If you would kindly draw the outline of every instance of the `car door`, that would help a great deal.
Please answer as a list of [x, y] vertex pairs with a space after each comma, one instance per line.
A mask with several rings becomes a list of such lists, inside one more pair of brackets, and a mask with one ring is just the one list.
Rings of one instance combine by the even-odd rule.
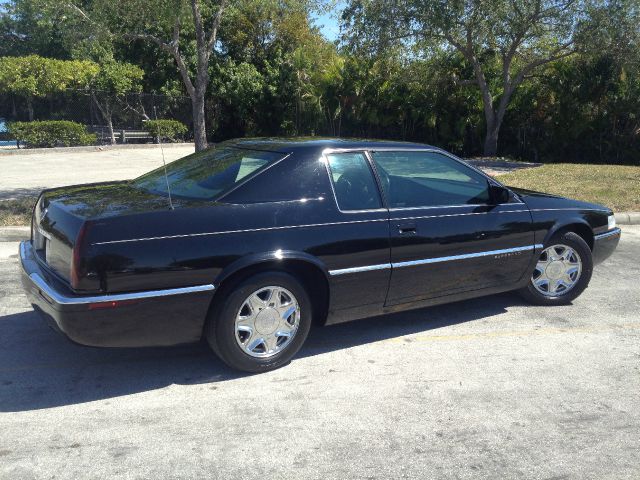
[[534, 248], [531, 214], [525, 206], [514, 194], [505, 203], [497, 204], [491, 198], [489, 177], [444, 153], [434, 150], [382, 150], [369, 152], [381, 184], [385, 200], [390, 212], [391, 261], [392, 271], [386, 305], [406, 303], [503, 284], [514, 284], [521, 278], [530, 262]]
[[389, 212], [383, 205], [380, 190], [365, 151], [337, 151], [325, 152], [323, 156], [336, 202], [331, 229], [334, 241], [328, 243], [324, 251], [315, 253], [322, 257], [329, 269], [331, 285], [331, 309], [335, 322], [338, 317], [353, 318], [367, 315], [382, 308], [385, 302], [390, 276], [391, 267], [390, 263]]

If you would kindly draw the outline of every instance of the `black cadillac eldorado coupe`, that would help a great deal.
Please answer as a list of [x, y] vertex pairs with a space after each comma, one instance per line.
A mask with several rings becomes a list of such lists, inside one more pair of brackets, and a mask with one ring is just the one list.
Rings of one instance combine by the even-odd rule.
[[122, 347], [173, 345], [206, 339], [218, 356], [233, 368], [255, 372], [276, 368], [288, 362], [302, 346], [313, 322], [327, 324], [518, 289], [530, 302], [546, 305], [568, 304], [585, 290], [591, 277], [593, 265], [605, 260], [617, 246], [620, 235], [610, 208], [551, 195], [509, 188], [443, 150], [421, 144], [330, 139], [247, 139], [226, 142], [182, 159], [130, 181], [84, 185], [46, 190], [41, 194], [34, 209], [31, 240], [21, 244], [22, 282], [32, 305], [55, 327], [74, 341], [85, 345]]

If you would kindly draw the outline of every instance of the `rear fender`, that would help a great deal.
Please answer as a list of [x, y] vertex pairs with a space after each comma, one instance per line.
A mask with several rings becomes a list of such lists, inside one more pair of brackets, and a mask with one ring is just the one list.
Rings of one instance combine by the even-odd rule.
[[327, 282], [329, 281], [329, 274], [326, 265], [317, 258], [304, 252], [284, 250], [280, 250], [247, 255], [233, 262], [222, 270], [213, 283], [217, 286], [233, 275], [242, 270], [264, 264], [272, 264], [277, 265], [280, 263], [284, 264], [288, 261], [292, 260], [311, 264], [322, 272]]

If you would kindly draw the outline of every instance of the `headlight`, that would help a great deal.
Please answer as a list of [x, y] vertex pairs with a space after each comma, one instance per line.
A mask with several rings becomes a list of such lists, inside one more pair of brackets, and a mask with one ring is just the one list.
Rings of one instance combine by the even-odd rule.
[[615, 217], [614, 215], [610, 215], [609, 217], [608, 215], [608, 230], [611, 230], [615, 228], [616, 226], [616, 222]]

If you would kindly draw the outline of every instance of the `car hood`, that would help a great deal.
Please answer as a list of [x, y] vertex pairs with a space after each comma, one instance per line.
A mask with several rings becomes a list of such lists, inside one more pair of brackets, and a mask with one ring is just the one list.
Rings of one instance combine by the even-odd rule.
[[572, 208], [588, 210], [612, 211], [608, 208], [598, 204], [576, 200], [556, 195], [513, 187], [508, 187], [519, 196], [526, 205], [531, 209], [553, 209]]

